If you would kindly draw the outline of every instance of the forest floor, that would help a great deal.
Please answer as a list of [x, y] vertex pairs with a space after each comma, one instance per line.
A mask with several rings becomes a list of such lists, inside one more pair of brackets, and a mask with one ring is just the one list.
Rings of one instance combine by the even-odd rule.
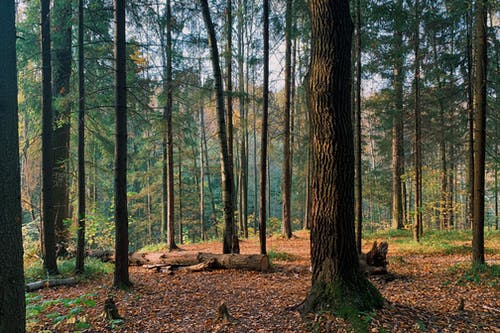
[[[134, 287], [126, 291], [112, 289], [112, 274], [89, 279], [76, 285], [43, 289], [28, 295], [28, 329], [32, 332], [245, 332], [349, 332], [353, 330], [349, 322], [325, 314], [301, 318], [298, 312], [286, 309], [303, 301], [310, 286], [311, 275], [309, 269], [309, 237], [307, 232], [298, 231], [290, 241], [274, 237], [267, 239], [273, 270], [266, 273], [231, 270], [219, 270], [191, 273], [178, 271], [171, 275], [131, 266], [130, 275]], [[486, 240], [488, 269], [474, 271], [470, 267], [470, 243], [456, 242], [446, 250], [431, 251], [415, 245], [409, 250], [400, 239], [389, 237], [389, 270], [393, 278], [375, 277], [370, 279], [387, 300], [383, 309], [359, 316], [358, 331], [377, 332], [500, 332], [500, 233]], [[113, 296], [123, 320], [107, 321], [102, 314], [104, 301], [108, 296]], [[220, 253], [221, 243], [210, 242], [180, 246], [184, 250]], [[223, 301], [236, 321], [228, 323], [216, 321], [218, 307]], [[258, 239], [240, 242], [241, 253], [258, 253]], [[368, 251], [374, 239], [385, 240], [377, 236], [364, 242], [364, 252]]]

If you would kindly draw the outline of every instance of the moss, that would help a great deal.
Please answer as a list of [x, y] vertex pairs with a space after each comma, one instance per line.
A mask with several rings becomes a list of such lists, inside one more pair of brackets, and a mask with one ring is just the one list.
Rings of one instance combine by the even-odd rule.
[[363, 276], [347, 281], [337, 276], [331, 283], [321, 282], [314, 284], [306, 299], [299, 310], [304, 315], [307, 313], [321, 313], [328, 312], [345, 319], [349, 321], [356, 332], [365, 332], [368, 328], [368, 322], [362, 320], [362, 314], [383, 307], [384, 300], [382, 296], [376, 288]]

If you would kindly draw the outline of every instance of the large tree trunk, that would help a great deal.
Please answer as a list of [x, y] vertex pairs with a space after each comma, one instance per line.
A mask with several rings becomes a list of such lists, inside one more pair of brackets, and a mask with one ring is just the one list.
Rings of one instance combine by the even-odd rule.
[[114, 287], [124, 288], [132, 285], [129, 279], [128, 264], [128, 248], [129, 244], [128, 231], [127, 186], [127, 115], [126, 72], [125, 15], [125, 0], [114, 0], [115, 29], [115, 43], [114, 47], [115, 75], [115, 119], [116, 125], [114, 161], [115, 167], [114, 178], [115, 230], [115, 252], [116, 258], [114, 276]]
[[342, 310], [347, 308], [355, 312], [381, 307], [383, 302], [381, 295], [368, 281], [362, 273], [359, 266], [355, 240], [354, 219], [354, 152], [350, 104], [351, 96], [351, 58], [352, 24], [349, 11], [349, 1], [308, 0], [308, 5], [311, 16], [312, 35], [311, 42], [311, 62], [308, 85], [312, 133], [312, 151], [313, 155], [312, 172], [311, 248], [312, 270], [312, 287], [300, 309], [303, 313], [328, 310], [341, 315], [347, 315]]
[[262, 119], [261, 140], [260, 175], [260, 179], [259, 186], [260, 190], [259, 203], [259, 229], [260, 251], [261, 254], [267, 254], [266, 243], [266, 228], [267, 216], [266, 208], [267, 202], [266, 197], [267, 175], [267, 167], [268, 158], [267, 154], [268, 132], [268, 122], [269, 76], [269, 0], [263, 0], [263, 72], [263, 96]]
[[19, 155], [18, 126], [17, 97], [16, 46], [15, 11], [15, 1], [0, 1], [0, 39], [2, 43], [0, 50], [0, 143], [0, 170], [2, 170], [2, 177], [0, 177], [0, 191], [2, 198], [0, 202], [0, 261], [1, 272], [0, 277], [0, 332], [25, 332], [25, 309], [23, 263], [22, 222]]
[[292, 237], [291, 220], [291, 188], [292, 182], [291, 171], [292, 163], [291, 156], [290, 137], [291, 81], [291, 76], [292, 72], [291, 67], [291, 56], [292, 42], [291, 37], [292, 31], [292, 0], [286, 0], [286, 16], [285, 39], [286, 48], [285, 53], [285, 105], [284, 114], [283, 153], [282, 176], [282, 235], [288, 239]]
[[403, 41], [402, 24], [404, 24], [399, 17], [401, 17], [403, 9], [402, 1], [398, 0], [397, 5], [397, 11], [395, 19], [395, 24], [396, 30], [393, 37], [394, 75], [393, 85], [394, 91], [394, 108], [392, 136], [392, 227], [395, 229], [401, 229], [404, 227], [403, 222], [403, 198], [402, 183], [401, 179], [403, 171], [403, 118], [403, 100], [404, 64], [404, 56], [402, 47]]
[[80, 274], [84, 272], [85, 240], [86, 197], [85, 196], [86, 191], [85, 178], [85, 95], [84, 72], [84, 33], [83, 29], [84, 25], [84, 11], [83, 0], [78, 0], [78, 213], [77, 252], [76, 250], [75, 269], [76, 273]]
[[487, 0], [480, 0], [476, 2], [476, 30], [477, 40], [475, 64], [474, 110], [475, 115], [474, 124], [474, 171], [473, 214], [472, 225], [473, 229], [472, 250], [472, 260], [473, 264], [484, 264], [485, 260], [484, 251], [484, 240], [485, 190], [485, 144], [486, 136], [487, 76]]
[[218, 135], [221, 148], [221, 169], [224, 228], [223, 253], [235, 253], [239, 252], [238, 238], [235, 232], [234, 219], [234, 189], [232, 165], [229, 154], [226, 134], [224, 110], [224, 102], [222, 78], [219, 61], [219, 54], [217, 46], [216, 36], [208, 5], [207, 0], [200, 0], [204, 19], [207, 28], [208, 38], [211, 54], [216, 93], [216, 109], [217, 115]]
[[50, 46], [51, 42], [50, 31], [50, 0], [41, 0], [41, 35], [42, 40], [41, 44], [42, 62], [42, 211], [43, 221], [42, 225], [43, 231], [43, 247], [44, 267], [48, 274], [53, 275], [58, 274], [56, 259], [55, 219], [53, 199], [53, 165], [53, 118], [52, 103], [51, 80], [52, 73], [51, 66], [51, 53]]
[[67, 251], [68, 242], [70, 237], [68, 227], [65, 222], [70, 217], [69, 206], [68, 171], [70, 140], [70, 129], [71, 103], [69, 99], [72, 51], [71, 47], [72, 29], [72, 10], [70, 1], [55, 1], [52, 11], [53, 15], [53, 52], [54, 56], [53, 61], [53, 74], [52, 91], [53, 97], [56, 102], [54, 106], [54, 132], [53, 136], [54, 170], [53, 199], [55, 221], [56, 245], [58, 255], [64, 255]]

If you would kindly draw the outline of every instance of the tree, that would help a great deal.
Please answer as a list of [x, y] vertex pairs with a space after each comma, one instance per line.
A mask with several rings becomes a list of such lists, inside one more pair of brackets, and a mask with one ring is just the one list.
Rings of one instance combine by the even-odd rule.
[[[164, 70], [164, 81], [163, 88], [166, 95], [166, 103], [163, 112], [163, 125], [165, 130], [163, 134], [163, 193], [164, 197], [163, 201], [164, 209], [163, 217], [165, 221], [167, 236], [167, 244], [170, 251], [178, 248], [175, 242], [175, 213], [174, 190], [174, 173], [172, 119], [172, 108], [173, 104], [172, 97], [172, 42], [171, 29], [172, 25], [171, 8], [170, 0], [166, 1], [166, 16], [165, 20], [166, 28], [166, 44], [161, 47], [165, 46], [165, 51], [162, 50], [162, 55]], [[163, 35], [161, 39], [163, 42]]]
[[356, 0], [356, 10], [355, 29], [356, 33], [355, 38], [356, 72], [356, 85], [355, 98], [356, 96], [355, 117], [355, 193], [356, 191], [355, 204], [356, 236], [356, 247], [359, 253], [361, 253], [362, 247], [362, 222], [363, 218], [362, 195], [362, 143], [361, 120], [362, 113], [361, 110], [361, 74], [362, 69], [361, 62], [361, 7], [360, 0]]
[[486, 124], [487, 89], [487, 0], [477, 0], [476, 5], [476, 39], [475, 75], [474, 96], [474, 170], [473, 195], [473, 211], [472, 226], [473, 230], [472, 249], [472, 261], [474, 265], [485, 263], [484, 250], [484, 246], [485, 184], [485, 158]]
[[115, 168], [114, 172], [115, 176], [114, 181], [115, 227], [115, 259], [114, 286], [120, 288], [125, 288], [131, 285], [129, 278], [128, 265], [128, 248], [129, 244], [128, 231], [127, 186], [127, 101], [126, 78], [126, 57], [125, 4], [125, 0], [114, 0], [115, 31], [114, 39], [115, 93], [115, 139], [114, 162]]
[[21, 199], [20, 180], [17, 99], [16, 42], [15, 15], [15, 0], [0, 2], [0, 37], [2, 44], [0, 51], [0, 143], [0, 168], [2, 172], [0, 179], [0, 192], [2, 196], [0, 203], [0, 260], [1, 271], [0, 278], [0, 326], [0, 332], [25, 332], [25, 291], [23, 267], [23, 255]]
[[264, 66], [263, 71], [263, 95], [262, 118], [261, 141], [260, 172], [259, 189], [260, 189], [259, 202], [259, 229], [260, 251], [261, 254], [267, 254], [266, 245], [266, 222], [267, 218], [266, 205], [267, 203], [266, 196], [268, 160], [267, 148], [268, 142], [268, 115], [269, 93], [269, 0], [263, 0], [263, 62]]
[[51, 52], [50, 47], [51, 43], [50, 24], [50, 0], [41, 0], [41, 34], [42, 72], [42, 184], [43, 238], [43, 249], [44, 267], [50, 276], [58, 273], [56, 258], [55, 220], [53, 198], [53, 129], [53, 115], [52, 104], [51, 81], [52, 72], [51, 65]]
[[415, 58], [414, 63], [414, 97], [415, 119], [414, 148], [415, 180], [415, 219], [413, 232], [415, 240], [418, 242], [422, 234], [422, 170], [421, 143], [421, 120], [420, 97], [420, 25], [419, 0], [416, 0], [414, 6], [415, 14], [414, 47], [414, 54]]
[[403, 33], [402, 30], [404, 22], [403, 13], [403, 5], [402, 0], [398, 0], [396, 4], [396, 14], [394, 18], [393, 51], [394, 73], [393, 83], [394, 95], [394, 107], [392, 121], [392, 227], [396, 229], [401, 229], [404, 227], [403, 222], [403, 187], [402, 183], [403, 167], [404, 162], [403, 155], [404, 136], [403, 132], [404, 126], [403, 94], [404, 68]]
[[282, 235], [289, 240], [292, 236], [291, 219], [291, 210], [292, 164], [290, 141], [291, 132], [290, 127], [291, 101], [291, 80], [292, 73], [291, 62], [292, 38], [291, 40], [292, 28], [292, 0], [286, 0], [286, 7], [285, 48], [285, 98], [284, 121], [283, 146], [282, 185]]
[[71, 40], [72, 36], [72, 10], [70, 1], [55, 1], [52, 10], [52, 35], [53, 53], [52, 70], [53, 68], [52, 94], [54, 101], [53, 161], [54, 167], [53, 200], [54, 209], [57, 255], [63, 255], [66, 253], [69, 239], [69, 232], [66, 221], [70, 216], [69, 205], [68, 172], [70, 144], [70, 132], [71, 104], [69, 99], [71, 70], [72, 50]]
[[85, 195], [86, 191], [85, 176], [85, 98], [84, 65], [84, 11], [83, 0], [78, 0], [78, 213], [78, 221], [77, 244], [75, 271], [79, 274], [84, 273], [85, 241], [86, 198]]
[[311, 43], [311, 61], [307, 86], [309, 96], [311, 127], [312, 169], [311, 192], [312, 190], [311, 236], [312, 286], [300, 310], [306, 312], [329, 310], [341, 315], [346, 315], [346, 310], [361, 311], [381, 307], [383, 302], [381, 295], [366, 278], [359, 268], [355, 239], [354, 220], [354, 151], [350, 104], [351, 100], [351, 47], [353, 26], [349, 11], [349, 1], [308, 0], [312, 30]]
[[223, 204], [224, 233], [223, 238], [223, 253], [239, 253], [239, 248], [237, 235], [235, 235], [234, 216], [234, 192], [233, 173], [231, 167], [230, 158], [226, 133], [226, 128], [224, 112], [224, 102], [222, 78], [219, 61], [219, 55], [215, 31], [208, 6], [207, 0], [200, 0], [202, 12], [208, 35], [208, 41], [210, 49], [213, 71], [215, 82], [216, 105], [218, 136], [220, 145], [221, 155], [222, 200]]

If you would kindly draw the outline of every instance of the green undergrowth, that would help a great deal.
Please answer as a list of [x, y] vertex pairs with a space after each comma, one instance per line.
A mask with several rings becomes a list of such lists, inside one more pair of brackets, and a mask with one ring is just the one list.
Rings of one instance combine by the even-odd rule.
[[283, 252], [272, 249], [273, 250], [268, 251], [267, 254], [271, 262], [272, 261], [293, 261], [297, 259], [297, 256], [293, 254], [285, 252]]
[[495, 264], [493, 265], [488, 265], [484, 264], [480, 265], [472, 265], [465, 263], [458, 263], [451, 266], [447, 271], [454, 277], [445, 281], [446, 285], [452, 284], [465, 285], [471, 283], [479, 285], [485, 285], [496, 288], [500, 287], [500, 265]]
[[75, 298], [62, 298], [50, 300], [43, 300], [40, 295], [33, 293], [26, 293], [26, 320], [28, 332], [38, 322], [41, 316], [46, 317], [52, 324], [52, 329], [58, 329], [60, 325], [69, 325], [73, 328], [72, 332], [82, 332], [91, 328], [85, 313], [86, 308], [94, 307], [98, 304], [95, 300], [97, 296], [96, 294], [84, 294]]
[[[113, 265], [110, 263], [103, 263], [99, 258], [86, 258], [85, 263], [85, 270], [82, 278], [97, 277], [113, 273]], [[25, 278], [26, 282], [30, 282], [47, 278], [47, 274], [43, 267], [43, 263], [40, 260], [35, 262], [30, 262], [25, 268]], [[75, 266], [75, 259], [69, 260], [58, 260], [57, 266], [61, 277], [65, 277], [74, 276]]]
[[[472, 247], [472, 233], [470, 230], [436, 231], [424, 231], [424, 234], [419, 243], [413, 240], [413, 236], [410, 230], [384, 230], [371, 233], [367, 233], [363, 235], [365, 240], [370, 243], [374, 241], [388, 241], [390, 250], [402, 254], [430, 254], [451, 255], [455, 254], [464, 255], [470, 255]], [[485, 231], [485, 253], [491, 255], [500, 253], [500, 231]]]

